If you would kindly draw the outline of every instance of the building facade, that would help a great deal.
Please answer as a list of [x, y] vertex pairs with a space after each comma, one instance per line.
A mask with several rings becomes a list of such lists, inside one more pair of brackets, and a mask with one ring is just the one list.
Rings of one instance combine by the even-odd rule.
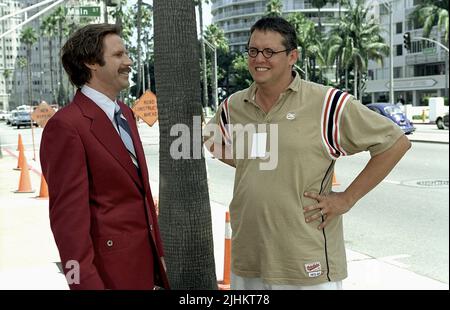
[[[213, 22], [219, 26], [224, 32], [228, 40], [231, 51], [244, 51], [249, 37], [249, 29], [255, 22], [265, 14], [266, 10], [266, 6], [269, 1], [265, 0], [212, 0], [211, 13], [213, 17]], [[318, 23], [318, 9], [313, 6], [310, 0], [282, 0], [282, 7], [283, 15], [296, 12], [301, 12], [306, 16], [316, 23]], [[339, 5], [328, 3], [320, 11], [321, 23], [325, 30], [333, 24], [333, 18], [339, 17]], [[340, 12], [344, 12], [343, 7]]]
[[[1, 38], [0, 39], [0, 110], [9, 110], [12, 92], [15, 85], [14, 76], [17, 56], [20, 54], [20, 36], [17, 32], [13, 32]], [[18, 10], [22, 7], [22, 1], [4, 0], [0, 0], [0, 18]], [[0, 35], [22, 22], [22, 16], [16, 16], [16, 17], [4, 19], [0, 21]]]
[[[58, 100], [58, 93], [62, 82], [66, 98], [71, 97], [75, 90], [68, 80], [59, 60], [61, 46], [58, 33], [52, 38], [52, 62], [50, 66], [50, 49], [49, 38], [44, 35], [40, 29], [43, 20], [55, 10], [57, 6], [48, 11], [9, 34], [0, 40], [0, 110], [11, 110], [20, 105], [35, 105], [44, 100], [50, 103], [62, 105]], [[103, 22], [105, 18], [104, 14], [105, 6], [105, 1], [87, 0], [83, 1], [67, 0], [61, 4], [66, 10], [66, 23], [78, 25], [80, 18], [85, 18], [94, 23]], [[31, 71], [31, 102], [28, 102], [28, 94], [27, 61], [26, 63], [27, 48], [20, 40], [21, 31], [26, 27], [32, 27], [37, 35], [37, 42], [32, 45], [31, 60], [29, 64]], [[17, 14], [0, 22], [0, 33], [3, 33], [49, 7], [50, 3], [22, 13]], [[43, 2], [42, 0], [0, 0], [0, 7], [1, 17], [16, 12]], [[65, 30], [61, 43], [64, 44], [68, 34]], [[79, 8], [87, 8], [83, 12]], [[109, 15], [109, 21], [114, 20]], [[50, 79], [53, 74], [53, 80]]]
[[[385, 57], [383, 65], [370, 61], [368, 67], [368, 79], [364, 92], [363, 103], [389, 101], [395, 102], [401, 97], [406, 104], [420, 105], [425, 103], [425, 98], [433, 96], [444, 96], [448, 82], [448, 52], [438, 45], [414, 38], [422, 36], [423, 29], [415, 25], [407, 18], [421, 0], [366, 0], [366, 5], [371, 8], [371, 12], [379, 21], [383, 30], [382, 34], [386, 43], [390, 44], [389, 35], [390, 23], [388, 6], [392, 3], [393, 46], [394, 97], [391, 101], [389, 97], [390, 83], [390, 57]], [[264, 15], [266, 10], [267, 0], [212, 0], [212, 10], [213, 20], [224, 32], [229, 42], [231, 51], [244, 51], [249, 35], [249, 29], [254, 22]], [[318, 9], [313, 7], [310, 0], [283, 0], [283, 16], [293, 12], [301, 12], [317, 24], [318, 20]], [[344, 9], [337, 4], [333, 5], [329, 3], [321, 9], [321, 20], [326, 32], [340, 14], [344, 14]], [[408, 52], [403, 46], [403, 36], [404, 32], [410, 32], [412, 39], [412, 48]], [[434, 29], [429, 37], [443, 43], [443, 34]]]
[[[408, 17], [420, 0], [392, 0], [393, 52], [394, 98], [389, 98], [390, 72], [390, 64], [389, 57], [385, 58], [383, 66], [370, 61], [368, 68], [368, 75], [365, 102], [395, 102], [402, 98], [405, 103], [417, 106], [426, 104], [425, 98], [430, 97], [444, 96], [448, 85], [448, 52], [437, 44], [416, 38], [422, 37], [423, 29], [415, 25]], [[389, 44], [389, 7], [382, 4], [380, 0], [378, 5], [373, 6], [383, 28], [387, 30], [382, 35]], [[434, 26], [429, 38], [439, 42], [444, 42], [443, 33], [439, 33]], [[411, 50], [405, 50], [403, 35], [406, 31], [411, 33]]]

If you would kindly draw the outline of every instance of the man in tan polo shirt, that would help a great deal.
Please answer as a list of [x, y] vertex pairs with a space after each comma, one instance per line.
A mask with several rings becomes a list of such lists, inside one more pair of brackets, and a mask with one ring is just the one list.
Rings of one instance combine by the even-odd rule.
[[[255, 82], [251, 86], [228, 97], [222, 104], [214, 117], [205, 128], [205, 144], [217, 158], [236, 168], [233, 200], [230, 205], [232, 233], [232, 289], [340, 289], [342, 281], [347, 275], [347, 268], [343, 234], [342, 215], [349, 211], [360, 199], [384, 179], [411, 146], [410, 142], [393, 122], [369, 110], [349, 94], [333, 88], [302, 80], [292, 68], [298, 57], [296, 30], [285, 20], [278, 17], [264, 17], [252, 26], [247, 50], [248, 56], [248, 68]], [[366, 166], [344, 192], [332, 193], [331, 188], [335, 161], [341, 156], [354, 154], [362, 151], [370, 151], [371, 157]]]

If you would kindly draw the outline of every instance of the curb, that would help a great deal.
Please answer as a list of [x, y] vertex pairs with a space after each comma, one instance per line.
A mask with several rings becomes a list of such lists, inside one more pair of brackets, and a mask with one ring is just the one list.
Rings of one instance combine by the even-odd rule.
[[447, 141], [438, 141], [428, 140], [410, 139], [410, 142], [428, 143], [437, 144], [447, 144], [448, 146], [449, 142]]

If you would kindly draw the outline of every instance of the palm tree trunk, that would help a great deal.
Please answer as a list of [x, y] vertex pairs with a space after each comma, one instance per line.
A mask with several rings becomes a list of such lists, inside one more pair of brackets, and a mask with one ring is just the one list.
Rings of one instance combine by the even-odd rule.
[[358, 64], [355, 58], [354, 77], [354, 94], [353, 94], [355, 98], [358, 98], [357, 86], [358, 84]]
[[[63, 80], [63, 76], [62, 63], [60, 63], [59, 68], [59, 80], [58, 99], [58, 104], [61, 105], [65, 105], [65, 98]], [[61, 18], [58, 20], [59, 28], [59, 46], [60, 50], [62, 48], [63, 30], [63, 22]]]
[[337, 56], [336, 59], [335, 64], [336, 62], [335, 77], [336, 85], [339, 85], [338, 77], [339, 67], [339, 56]]
[[[147, 67], [147, 89], [151, 91], [151, 82], [150, 65], [150, 59], [149, 54], [150, 56], [150, 51], [148, 50], [149, 42], [148, 32], [145, 36], [145, 45], [147, 49], [146, 53], [145, 62], [145, 63]], [[145, 73], [145, 70], [144, 71]]]
[[138, 99], [140, 97], [141, 85], [141, 81], [142, 77], [141, 72], [141, 41], [142, 23], [141, 19], [142, 13], [142, 0], [138, 0], [137, 5], [137, 25], [136, 23], [137, 31], [137, 69], [136, 67], [137, 73], [136, 95]]
[[[202, 112], [201, 101], [199, 55], [194, 2], [183, 0], [154, 0], [155, 50], [155, 71], [160, 133], [160, 187], [159, 191], [160, 213], [159, 218], [166, 259], [169, 281], [173, 289], [217, 289], [214, 258], [211, 216], [205, 162], [202, 152], [200, 116]], [[188, 138], [189, 143], [182, 144], [182, 148], [187, 154], [185, 158], [174, 159], [174, 153], [179, 149], [170, 151], [174, 140], [179, 141], [181, 137], [172, 137], [170, 133], [174, 126], [181, 126], [187, 130], [180, 134]]]
[[307, 82], [308, 80], [308, 57], [305, 57], [304, 63], [305, 79]]
[[52, 40], [49, 36], [48, 41], [49, 39], [49, 52], [50, 70], [51, 87], [52, 99], [52, 104], [56, 102], [55, 92], [54, 87], [54, 82], [53, 63], [53, 47]]
[[345, 72], [345, 89], [347, 92], [349, 88], [348, 87], [348, 68], [346, 65]]
[[31, 50], [32, 46], [30, 45], [28, 46], [27, 47], [27, 72], [28, 90], [28, 105], [32, 105], [32, 89], [31, 66]]

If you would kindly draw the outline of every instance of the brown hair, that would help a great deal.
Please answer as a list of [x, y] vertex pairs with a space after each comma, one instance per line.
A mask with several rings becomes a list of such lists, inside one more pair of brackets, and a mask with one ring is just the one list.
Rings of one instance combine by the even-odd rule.
[[121, 28], [113, 24], [90, 24], [79, 29], [71, 35], [61, 50], [61, 60], [64, 68], [67, 73], [72, 84], [79, 88], [89, 81], [91, 78], [91, 71], [85, 64], [92, 64], [96, 63], [100, 65], [104, 65], [103, 52], [103, 40], [106, 35], [111, 34], [121, 35]]

